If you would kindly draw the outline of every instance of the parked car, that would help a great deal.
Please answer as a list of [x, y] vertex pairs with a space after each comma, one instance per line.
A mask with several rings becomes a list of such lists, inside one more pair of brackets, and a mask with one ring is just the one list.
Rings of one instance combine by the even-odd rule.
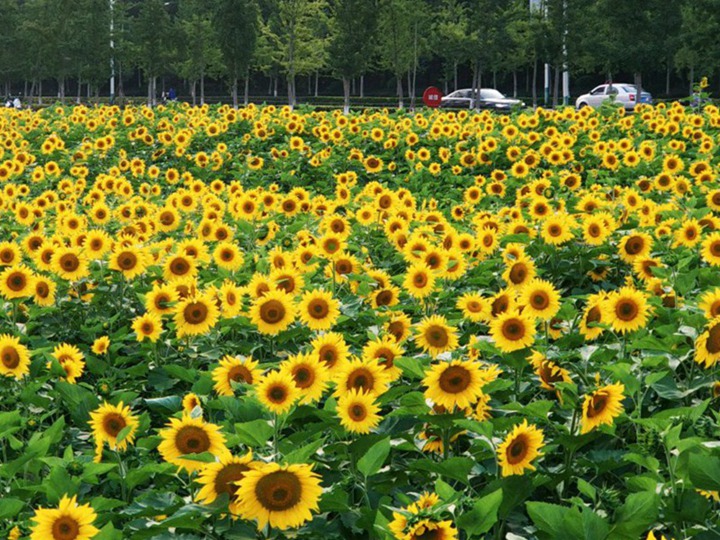
[[[595, 108], [599, 107], [602, 103], [608, 100], [614, 100], [615, 102], [624, 106], [626, 110], [633, 110], [637, 104], [636, 100], [637, 94], [637, 89], [635, 85], [623, 83], [611, 83], [598, 86], [588, 93], [580, 96], [576, 101], [576, 108], [580, 109], [587, 106]], [[640, 99], [640, 103], [652, 103], [652, 98], [651, 93], [641, 90]]]
[[[515, 106], [524, 106], [524, 103], [520, 100], [507, 97], [497, 90], [483, 87], [480, 91], [480, 99], [479, 108], [500, 111], [508, 111]], [[449, 94], [441, 99], [441, 108], [453, 108], [468, 109], [473, 107], [473, 98], [475, 91], [472, 89], [460, 89]]]

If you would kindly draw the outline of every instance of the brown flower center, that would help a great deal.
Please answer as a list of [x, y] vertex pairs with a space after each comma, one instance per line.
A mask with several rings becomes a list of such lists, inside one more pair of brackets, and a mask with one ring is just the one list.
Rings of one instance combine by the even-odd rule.
[[296, 475], [288, 471], [279, 470], [269, 474], [261, 478], [257, 483], [255, 489], [256, 498], [263, 508], [270, 511], [279, 512], [291, 509], [298, 504], [301, 499], [302, 491], [302, 485]]
[[80, 526], [76, 520], [71, 517], [66, 515], [63, 515], [55, 520], [52, 526], [52, 536], [54, 540], [72, 540], [78, 537], [80, 532]]
[[429, 345], [436, 348], [443, 348], [447, 346], [449, 342], [449, 337], [447, 331], [444, 327], [436, 325], [431, 325], [425, 332], [425, 338]]
[[720, 350], [720, 324], [716, 324], [709, 330], [708, 334], [708, 338], [706, 342], [706, 347], [708, 351], [712, 354], [717, 354]]
[[308, 388], [312, 386], [315, 380], [315, 373], [313, 369], [307, 366], [301, 366], [296, 367], [293, 371], [293, 378], [297, 387], [303, 389]]
[[137, 265], [138, 261], [137, 256], [131, 252], [127, 251], [120, 254], [117, 259], [119, 267], [123, 270], [131, 270]]
[[615, 313], [618, 318], [623, 321], [628, 322], [634, 320], [638, 316], [639, 312], [639, 307], [634, 300], [630, 299], [622, 299], [615, 305]]
[[459, 366], [450, 366], [443, 371], [439, 379], [439, 385], [442, 390], [447, 393], [456, 394], [465, 391], [470, 385], [472, 378], [470, 372], [465, 367]]
[[260, 317], [262, 321], [268, 324], [276, 324], [282, 321], [286, 314], [286, 310], [283, 304], [279, 300], [271, 299], [260, 306]]
[[353, 388], [367, 392], [371, 391], [374, 387], [375, 379], [372, 373], [367, 368], [358, 368], [353, 371], [348, 378], [347, 385], [348, 390], [353, 389]]
[[206, 431], [200, 427], [194, 426], [185, 426], [180, 429], [176, 435], [175, 442], [177, 448], [181, 454], [201, 453], [207, 451], [210, 447], [210, 440]]
[[80, 262], [77, 256], [71, 253], [67, 253], [62, 255], [59, 260], [59, 264], [62, 269], [66, 272], [73, 272], [77, 270], [80, 266]]
[[603, 393], [597, 393], [592, 396], [589, 406], [587, 410], [587, 418], [593, 418], [602, 413], [605, 409], [607, 405], [607, 396]]
[[526, 332], [525, 327], [522, 321], [516, 318], [510, 318], [503, 323], [501, 330], [503, 337], [508, 340], [512, 341], [516, 341], [520, 340], [524, 337]]
[[281, 404], [285, 402], [288, 396], [288, 389], [284, 385], [278, 384], [270, 387], [267, 391], [266, 395], [269, 400], [276, 404]]
[[195, 325], [201, 324], [206, 321], [208, 314], [208, 308], [203, 302], [192, 302], [186, 306], [183, 312], [184, 319], [187, 323]]
[[17, 292], [21, 291], [25, 288], [27, 284], [27, 280], [25, 274], [21, 272], [12, 272], [6, 280], [6, 284], [8, 288], [12, 291]]
[[316, 319], [321, 320], [327, 317], [329, 313], [329, 307], [325, 299], [317, 298], [310, 301], [308, 307], [308, 313], [312, 318]]
[[253, 384], [253, 378], [251, 373], [249, 369], [243, 365], [237, 365], [230, 368], [228, 372], [227, 377], [228, 381], [234, 381], [236, 382], [241, 381], [249, 384]]
[[104, 416], [103, 421], [103, 428], [106, 434], [112, 437], [117, 437], [120, 432], [127, 426], [126, 422], [122, 415], [115, 413], [109, 413]]
[[528, 444], [525, 436], [519, 435], [510, 444], [507, 449], [506, 458], [509, 464], [515, 465], [523, 461], [527, 455], [528, 451]]
[[517, 285], [524, 282], [528, 274], [527, 266], [523, 263], [515, 263], [512, 268], [509, 274], [509, 278], [512, 283]]
[[5, 367], [8, 369], [13, 369], [17, 368], [20, 363], [20, 356], [16, 348], [11, 346], [5, 346], [0, 353], [0, 359]]
[[364, 420], [367, 416], [367, 412], [365, 408], [362, 404], [358, 403], [354, 403], [349, 407], [348, 412], [349, 415], [353, 421], [360, 422]]

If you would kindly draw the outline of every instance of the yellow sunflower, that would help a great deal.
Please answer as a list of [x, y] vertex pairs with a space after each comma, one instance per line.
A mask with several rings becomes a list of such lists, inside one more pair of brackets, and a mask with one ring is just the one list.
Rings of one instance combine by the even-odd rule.
[[436, 315], [425, 318], [415, 327], [415, 342], [421, 349], [428, 353], [434, 358], [442, 353], [454, 350], [458, 345], [458, 341], [456, 329], [448, 324], [445, 316]]
[[102, 336], [96, 339], [95, 339], [91, 348], [92, 352], [97, 355], [103, 355], [107, 353], [109, 349], [110, 345], [110, 338], [107, 336]]
[[720, 318], [714, 318], [708, 325], [707, 329], [696, 339], [695, 343], [694, 360], [705, 367], [710, 368], [714, 366], [720, 359]]
[[427, 297], [434, 291], [435, 283], [435, 277], [434, 273], [430, 267], [423, 263], [416, 263], [409, 268], [404, 279], [403, 284], [404, 289], [413, 297], [421, 299]]
[[5, 334], [0, 335], [0, 374], [4, 376], [11, 376], [18, 380], [29, 374], [30, 358], [28, 349], [20, 343], [20, 338]]
[[51, 306], [55, 304], [55, 298], [57, 287], [56, 283], [52, 280], [43, 276], [35, 276], [34, 283], [34, 291], [33, 300], [37, 306]]
[[220, 396], [233, 396], [234, 394], [232, 383], [244, 383], [249, 385], [253, 384], [261, 377], [262, 373], [258, 366], [259, 362], [249, 357], [241, 357], [226, 355], [221, 360], [218, 367], [213, 370], [212, 374], [212, 378], [214, 382], [214, 389]]
[[181, 419], [171, 418], [166, 428], [158, 432], [162, 439], [158, 447], [158, 451], [166, 461], [190, 472], [200, 470], [205, 466], [203, 462], [185, 457], [192, 454], [197, 454], [208, 452], [216, 456], [222, 456], [229, 452], [225, 445], [225, 438], [219, 426], [206, 422], [201, 418], [193, 418], [185, 414]]
[[402, 372], [394, 363], [395, 359], [401, 357], [405, 351], [395, 340], [393, 336], [383, 336], [382, 338], [373, 340], [369, 342], [363, 347], [362, 356], [363, 360], [375, 360], [384, 367], [389, 377], [393, 381], [400, 377]]
[[602, 321], [611, 325], [614, 331], [624, 333], [631, 332], [643, 327], [647, 324], [650, 308], [646, 294], [631, 287], [624, 287], [608, 295], [607, 299], [602, 305]]
[[146, 313], [133, 319], [132, 328], [136, 334], [137, 341], [141, 342], [147, 339], [148, 340], [154, 343], [158, 340], [163, 330], [161, 317], [153, 313]]
[[319, 510], [318, 503], [322, 490], [319, 476], [312, 471], [312, 466], [305, 464], [280, 465], [276, 463], [267, 463], [245, 472], [243, 478], [239, 481], [236, 496], [238, 514], [243, 518], [249, 520], [257, 520], [258, 530], [263, 529], [266, 525], [283, 530], [298, 527], [312, 519], [312, 511]]
[[519, 475], [524, 474], [525, 470], [536, 470], [531, 462], [539, 456], [541, 456], [540, 450], [544, 445], [544, 435], [542, 430], [533, 425], [528, 425], [526, 418], [521, 424], [515, 426], [502, 443], [498, 446], [497, 453], [502, 476]]
[[[117, 406], [104, 402], [104, 404], [90, 414], [91, 419], [89, 423], [92, 428], [97, 445], [100, 446], [107, 442], [111, 450], [116, 450], [124, 451], [128, 444], [132, 444], [139, 424], [138, 418], [132, 414], [130, 407], [125, 405], [121, 401]], [[124, 436], [122, 440], [118, 441], [118, 436], [124, 431]]]
[[720, 231], [709, 234], [703, 241], [701, 249], [702, 258], [709, 264], [713, 266], [720, 266]]
[[177, 330], [177, 336], [182, 337], [188, 335], [201, 335], [206, 334], [214, 327], [218, 320], [219, 316], [219, 310], [217, 305], [213, 298], [208, 294], [203, 294], [186, 298], [178, 303], [175, 309], [174, 319]]
[[342, 334], [334, 332], [328, 332], [314, 339], [311, 343], [313, 354], [332, 371], [335, 371], [346, 363], [349, 355], [349, 349]]
[[52, 253], [50, 264], [52, 271], [60, 277], [69, 281], [76, 281], [89, 275], [89, 267], [87, 257], [81, 252], [80, 248], [74, 247], [58, 247]]
[[494, 339], [496, 347], [503, 352], [508, 353], [528, 347], [533, 344], [535, 335], [535, 322], [523, 312], [513, 311], [499, 314], [490, 324], [490, 335]]
[[312, 330], [329, 330], [335, 323], [340, 313], [338, 300], [333, 298], [332, 293], [321, 290], [315, 290], [311, 291], [307, 291], [302, 297], [298, 306], [299, 318], [305, 324]]
[[228, 508], [229, 512], [234, 516], [238, 514], [238, 503], [236, 499], [238, 488], [238, 482], [243, 479], [246, 472], [259, 466], [260, 462], [253, 461], [253, 455], [251, 449], [245, 456], [239, 457], [228, 453], [221, 456], [218, 462], [206, 464], [196, 480], [202, 487], [195, 497], [196, 501], [205, 504], [211, 504], [224, 493], [229, 495]]
[[700, 299], [698, 307], [703, 310], [706, 318], [710, 320], [717, 318], [720, 314], [720, 288], [716, 288], [712, 290], [705, 292]]
[[336, 384], [336, 389], [333, 395], [337, 398], [354, 389], [375, 396], [379, 396], [388, 390], [389, 377], [384, 368], [375, 361], [370, 361], [359, 359], [355, 359], [347, 362], [337, 370], [335, 378]]
[[482, 393], [482, 387], [489, 382], [479, 364], [471, 360], [464, 361], [456, 359], [450, 362], [441, 362], [430, 367], [426, 372], [423, 384], [426, 388], [425, 397], [431, 400], [436, 404], [451, 410], [455, 407], [462, 409], [472, 406], [479, 398]]
[[109, 269], [121, 272], [126, 279], [131, 280], [143, 274], [145, 271], [149, 262], [149, 258], [144, 250], [133, 247], [117, 247], [109, 257]]
[[255, 299], [250, 309], [250, 314], [251, 322], [257, 326], [259, 331], [264, 334], [275, 335], [289, 327], [295, 319], [295, 308], [292, 296], [280, 290], [274, 290], [266, 293], [260, 298]]
[[341, 425], [350, 432], [364, 434], [368, 433], [377, 426], [381, 419], [378, 413], [380, 409], [375, 402], [374, 396], [359, 389], [354, 388], [340, 395], [337, 404], [337, 412]]
[[174, 309], [174, 303], [178, 301], [179, 296], [176, 288], [171, 285], [155, 285], [152, 290], [145, 295], [145, 307], [148, 312], [161, 316], [167, 314], [173, 313]]
[[237, 271], [242, 267], [244, 260], [241, 250], [237, 245], [230, 241], [223, 241], [218, 244], [213, 252], [213, 258], [217, 267], [230, 271]]
[[70, 383], [75, 383], [77, 379], [83, 374], [85, 366], [84, 357], [83, 353], [75, 346], [66, 343], [62, 343], [54, 348], [52, 355], [59, 363], [66, 373], [65, 379]]
[[35, 279], [31, 270], [27, 267], [23, 265], [16, 265], [5, 268], [0, 275], [0, 294], [8, 300], [17, 299], [31, 296], [35, 293], [34, 284]]
[[410, 526], [407, 532], [402, 538], [405, 540], [423, 540], [427, 539], [440, 540], [456, 540], [458, 537], [458, 532], [451, 521], [447, 520], [443, 521], [435, 521], [431, 519], [423, 519], [418, 522]]
[[288, 412], [293, 405], [301, 396], [300, 390], [297, 387], [292, 377], [287, 373], [280, 371], [270, 371], [258, 380], [255, 386], [255, 392], [258, 399], [267, 409], [276, 414], [282, 414]]
[[536, 278], [523, 287], [518, 302], [525, 307], [522, 313], [541, 320], [547, 321], [551, 319], [556, 315], [560, 308], [560, 295], [551, 283], [542, 279]]
[[599, 388], [594, 392], [585, 396], [582, 408], [581, 429], [581, 434], [587, 433], [601, 425], [612, 425], [615, 418], [623, 412], [622, 400], [624, 399], [624, 384], [617, 383]]
[[299, 404], [308, 404], [320, 400], [330, 379], [330, 375], [327, 366], [315, 356], [311, 354], [299, 354], [289, 358], [280, 364], [280, 372], [292, 378], [299, 392]]
[[41, 508], [35, 511], [35, 515], [30, 519], [36, 523], [31, 529], [30, 540], [89, 540], [101, 532], [93, 524], [97, 516], [89, 504], [79, 505], [75, 496], [68, 498], [65, 494], [60, 501], [57, 509], [47, 509]]
[[579, 330], [587, 341], [591, 341], [597, 338], [603, 333], [604, 329], [599, 326], [594, 326], [604, 323], [603, 316], [603, 305], [608, 296], [605, 292], [588, 296], [587, 304], [580, 321]]

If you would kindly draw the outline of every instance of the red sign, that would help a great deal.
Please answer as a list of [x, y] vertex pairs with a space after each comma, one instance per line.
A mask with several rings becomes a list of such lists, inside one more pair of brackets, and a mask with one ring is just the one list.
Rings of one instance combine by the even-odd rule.
[[439, 107], [441, 102], [443, 95], [442, 91], [436, 87], [431, 86], [426, 89], [423, 94], [423, 101], [426, 106], [433, 108]]

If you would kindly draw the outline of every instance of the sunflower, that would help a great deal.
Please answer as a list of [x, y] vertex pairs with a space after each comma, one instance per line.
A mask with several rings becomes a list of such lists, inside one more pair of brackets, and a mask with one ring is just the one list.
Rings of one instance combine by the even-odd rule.
[[179, 302], [175, 309], [174, 321], [176, 325], [178, 338], [188, 335], [201, 335], [206, 334], [214, 327], [218, 320], [219, 316], [219, 308], [209, 292], [201, 295], [189, 297]]
[[182, 409], [185, 414], [191, 415], [196, 408], [199, 409], [200, 415], [202, 415], [202, 403], [199, 397], [194, 393], [188, 393], [183, 397], [182, 402]]
[[412, 322], [410, 318], [404, 313], [400, 311], [392, 312], [389, 320], [384, 325], [385, 330], [394, 338], [397, 343], [401, 343], [407, 339], [411, 334]]
[[375, 404], [374, 396], [359, 389], [353, 388], [347, 392], [343, 393], [338, 400], [337, 405], [337, 412], [341, 425], [347, 430], [354, 433], [366, 434], [376, 427], [381, 419], [378, 413], [381, 409]]
[[482, 388], [487, 381], [485, 374], [478, 363], [470, 360], [465, 361], [455, 360], [449, 362], [441, 362], [429, 368], [426, 372], [423, 384], [426, 388], [425, 396], [436, 404], [451, 410], [455, 407], [462, 409], [472, 406], [478, 399], [482, 393]]
[[35, 278], [31, 270], [27, 267], [23, 265], [14, 265], [6, 268], [0, 275], [0, 292], [7, 300], [17, 299], [32, 296], [35, 291]]
[[145, 271], [149, 262], [148, 257], [144, 250], [133, 247], [118, 247], [111, 254], [109, 260], [109, 268], [121, 272], [126, 279], [131, 280], [138, 276], [142, 275]]
[[29, 372], [30, 361], [28, 349], [20, 343], [20, 338], [5, 334], [0, 335], [0, 336], [0, 373], [4, 376], [11, 376], [18, 380], [26, 376]]
[[648, 304], [648, 298], [646, 294], [631, 287], [624, 287], [608, 295], [607, 299], [602, 305], [602, 321], [611, 325], [614, 331], [624, 333], [634, 331], [645, 326], [647, 322], [650, 311], [650, 307]]
[[333, 332], [329, 332], [314, 339], [311, 343], [313, 354], [331, 370], [334, 371], [345, 364], [349, 355], [349, 349], [342, 334]]
[[196, 482], [203, 486], [195, 497], [196, 501], [205, 504], [211, 504], [224, 493], [229, 495], [228, 510], [233, 515], [238, 515], [238, 503], [236, 499], [238, 488], [238, 482], [243, 479], [246, 472], [259, 466], [260, 462], [253, 461], [252, 450], [244, 456], [240, 457], [228, 453], [221, 456], [218, 462], [209, 463], [201, 470]]
[[62, 343], [53, 349], [52, 355], [59, 363], [66, 373], [65, 379], [70, 383], [75, 383], [77, 379], [81, 376], [84, 371], [85, 365], [83, 353], [75, 346], [66, 343]]
[[137, 341], [141, 342], [146, 339], [154, 343], [158, 340], [163, 330], [161, 317], [153, 313], [146, 313], [133, 319], [132, 328], [136, 334]]
[[554, 245], [560, 245], [574, 238], [574, 236], [571, 230], [571, 219], [565, 215], [556, 215], [543, 220], [541, 227], [541, 234], [542, 238], [546, 243]]
[[398, 304], [399, 302], [400, 289], [398, 287], [391, 285], [386, 286], [375, 290], [370, 293], [370, 303], [372, 307], [376, 309], [382, 307], [392, 307]]
[[227, 355], [221, 359], [218, 367], [213, 370], [212, 374], [212, 378], [214, 382], [214, 389], [220, 396], [234, 396], [232, 382], [252, 385], [261, 377], [262, 373], [258, 366], [259, 362], [249, 357], [239, 357]]
[[373, 340], [369, 342], [363, 347], [362, 358], [369, 361], [374, 360], [384, 367], [390, 379], [394, 381], [400, 377], [402, 372], [394, 363], [395, 359], [401, 357], [405, 351], [392, 336], [383, 336], [382, 338]]
[[698, 307], [703, 310], [706, 318], [710, 320], [720, 316], [720, 288], [716, 288], [711, 291], [704, 293], [700, 299]]
[[716, 318], [711, 321], [706, 330], [696, 339], [695, 344], [694, 360], [707, 368], [713, 367], [720, 359], [720, 318]]
[[295, 317], [295, 305], [294, 307], [292, 296], [280, 290], [266, 292], [262, 297], [256, 299], [253, 303], [250, 309], [251, 322], [257, 326], [259, 331], [264, 334], [275, 335], [284, 330], [292, 323]]
[[53, 251], [51, 258], [50, 265], [53, 272], [63, 279], [70, 281], [76, 281], [88, 276], [89, 272], [88, 260], [78, 247], [59, 247]]
[[604, 323], [603, 316], [603, 306], [607, 296], [605, 292], [588, 296], [587, 304], [580, 322], [579, 332], [584, 336], [586, 341], [592, 341], [601, 335], [604, 330], [601, 326], [594, 326]]
[[618, 247], [620, 257], [626, 262], [632, 264], [636, 259], [649, 257], [653, 244], [652, 237], [646, 233], [634, 233], [634, 234], [623, 237]]
[[299, 354], [289, 358], [280, 365], [280, 372], [292, 378], [300, 394], [299, 404], [308, 404], [320, 400], [325, 390], [330, 378], [328, 367], [315, 356], [311, 354]]
[[434, 273], [430, 267], [423, 263], [416, 263], [409, 268], [404, 279], [403, 284], [404, 289], [413, 297], [421, 299], [426, 297], [434, 291], [435, 283], [435, 277]]
[[162, 440], [158, 447], [158, 451], [166, 461], [190, 472], [200, 470], [205, 466], [203, 462], [182, 457], [191, 454], [197, 454], [208, 452], [216, 456], [222, 456], [229, 452], [225, 445], [225, 438], [221, 431], [220, 427], [214, 424], [205, 422], [202, 418], [193, 418], [187, 414], [180, 419], [172, 417], [166, 428], [161, 430], [159, 434]]
[[95, 512], [89, 504], [78, 505], [76, 497], [68, 498], [65, 494], [60, 501], [57, 509], [47, 509], [41, 508], [35, 511], [35, 515], [30, 519], [36, 523], [31, 529], [30, 540], [89, 540], [101, 532], [93, 524], [97, 516]]
[[383, 367], [373, 360], [369, 361], [361, 359], [355, 359], [346, 363], [338, 369], [335, 376], [336, 388], [333, 395], [337, 398], [354, 389], [361, 392], [375, 396], [379, 396], [387, 391], [390, 378]]
[[615, 418], [623, 412], [622, 400], [624, 399], [624, 384], [617, 383], [599, 388], [591, 394], [585, 396], [582, 408], [581, 429], [581, 434], [586, 434], [602, 424], [612, 425]]
[[191, 277], [195, 277], [197, 274], [197, 266], [194, 258], [183, 253], [179, 253], [168, 258], [165, 262], [163, 268], [163, 278], [169, 282], [180, 279]]
[[456, 540], [458, 537], [458, 532], [451, 521], [447, 520], [443, 521], [435, 521], [431, 519], [423, 519], [409, 527], [408, 531], [403, 537], [404, 540], [423, 540], [427, 539], [440, 540]]
[[702, 226], [698, 220], [694, 219], [689, 219], [682, 222], [681, 226], [674, 234], [674, 238], [673, 247], [678, 247], [682, 246], [689, 247], [695, 247], [702, 239]]
[[259, 401], [269, 410], [275, 414], [282, 414], [288, 412], [295, 402], [301, 397], [301, 393], [291, 375], [285, 372], [279, 371], [270, 371], [258, 380], [255, 384], [255, 392]]
[[173, 313], [174, 309], [174, 303], [178, 301], [179, 297], [177, 290], [173, 285], [164, 285], [154, 286], [152, 290], [145, 295], [145, 307], [147, 311], [156, 315], [160, 316]]
[[531, 462], [536, 458], [541, 455], [540, 450], [544, 445], [544, 435], [542, 430], [533, 425], [528, 425], [526, 418], [521, 424], [515, 426], [502, 443], [498, 446], [497, 453], [502, 476], [519, 475], [524, 474], [525, 470], [536, 470]]
[[553, 362], [549, 360], [541, 353], [534, 351], [528, 360], [533, 367], [540, 380], [541, 387], [546, 390], [552, 391], [556, 390], [555, 383], [560, 382], [572, 382], [568, 370], [562, 368]]
[[536, 277], [536, 269], [534, 261], [529, 257], [523, 254], [520, 255], [520, 256], [512, 260], [508, 260], [506, 268], [502, 275], [503, 279], [507, 282], [509, 286], [520, 288]]
[[312, 330], [329, 330], [335, 323], [339, 315], [339, 302], [333, 298], [332, 293], [321, 290], [314, 290], [305, 292], [298, 306], [299, 318], [305, 324]]
[[[111, 450], [115, 450], [124, 451], [128, 444], [132, 444], [139, 424], [138, 418], [132, 414], [130, 407], [124, 405], [122, 400], [117, 406], [104, 402], [104, 404], [94, 411], [89, 414], [91, 418], [90, 423], [97, 445], [100, 446], [107, 442]], [[122, 440], [118, 441], [118, 436], [122, 433], [124, 433]]]
[[322, 490], [319, 476], [313, 472], [311, 465], [303, 464], [280, 465], [276, 463], [267, 463], [245, 472], [243, 478], [239, 481], [236, 496], [238, 514], [244, 519], [257, 521], [259, 531], [267, 525], [283, 530], [298, 527], [312, 519], [312, 511], [319, 510], [318, 503]]
[[720, 232], [713, 232], [706, 237], [702, 242], [701, 255], [704, 261], [713, 266], [720, 266]]
[[523, 287], [519, 299], [519, 303], [524, 306], [523, 313], [541, 320], [547, 321], [556, 315], [560, 308], [560, 295], [551, 283], [542, 279], [536, 278]]
[[244, 260], [242, 253], [239, 247], [230, 241], [223, 241], [218, 244], [213, 252], [213, 258], [217, 267], [230, 271], [237, 271], [242, 267]]
[[109, 349], [110, 345], [110, 338], [107, 336], [102, 336], [95, 339], [91, 347], [92, 352], [97, 355], [103, 355], [107, 353]]
[[448, 324], [444, 316], [435, 315], [425, 318], [415, 327], [415, 342], [423, 351], [427, 352], [434, 358], [442, 353], [454, 350], [458, 345], [458, 341], [456, 329]]
[[494, 340], [497, 348], [503, 352], [507, 353], [522, 349], [530, 346], [534, 343], [535, 329], [535, 324], [533, 320], [524, 313], [520, 313], [517, 311], [511, 311], [498, 315], [490, 324], [490, 334]]

